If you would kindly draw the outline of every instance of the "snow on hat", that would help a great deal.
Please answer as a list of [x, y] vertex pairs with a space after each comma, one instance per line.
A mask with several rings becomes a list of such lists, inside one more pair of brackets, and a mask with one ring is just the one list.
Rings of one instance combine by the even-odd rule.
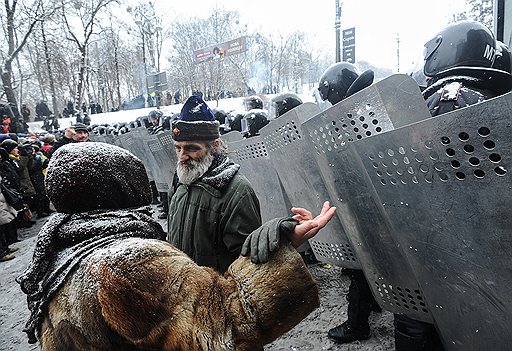
[[76, 132], [79, 131], [84, 131], [89, 132], [86, 125], [82, 123], [76, 123], [72, 125], [72, 127]]
[[123, 209], [151, 204], [151, 191], [146, 171], [141, 160], [128, 151], [119, 147], [105, 143], [93, 142], [86, 143], [72, 143], [62, 146], [55, 152], [50, 160], [46, 173], [45, 184], [48, 196], [58, 212], [65, 213], [77, 213], [100, 209]]
[[220, 125], [213, 113], [204, 101], [200, 97], [193, 95], [186, 101], [180, 113], [179, 119], [173, 122], [172, 127], [173, 139], [177, 141], [208, 140], [213, 140], [220, 137], [219, 129]]

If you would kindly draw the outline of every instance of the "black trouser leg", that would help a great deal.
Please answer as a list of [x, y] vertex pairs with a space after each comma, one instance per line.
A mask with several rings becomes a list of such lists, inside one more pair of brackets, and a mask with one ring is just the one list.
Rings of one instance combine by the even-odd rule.
[[362, 270], [351, 269], [347, 272], [351, 281], [347, 298], [348, 302], [348, 322], [354, 327], [359, 327], [368, 325], [368, 319], [372, 309], [372, 306], [375, 302], [374, 298]]
[[168, 209], [169, 207], [167, 193], [165, 192], [161, 192], [160, 194], [160, 198], [163, 205], [163, 209], [162, 207], [163, 212], [167, 214], [168, 213]]
[[9, 250], [6, 238], [6, 228], [7, 224], [3, 224], [5, 225], [0, 225], [0, 257], [2, 257], [8, 254]]
[[18, 241], [17, 232], [17, 228], [16, 219], [15, 219], [10, 222], [2, 226], [5, 226], [5, 237], [7, 244], [8, 245], [9, 245]]
[[437, 332], [433, 324], [418, 321], [404, 315], [394, 314], [395, 338], [395, 351], [440, 351], [444, 350], [441, 343]]
[[150, 184], [151, 191], [152, 193], [152, 197], [153, 201], [151, 202], [154, 204], [158, 204], [158, 190], [157, 190], [155, 181], [151, 181]]

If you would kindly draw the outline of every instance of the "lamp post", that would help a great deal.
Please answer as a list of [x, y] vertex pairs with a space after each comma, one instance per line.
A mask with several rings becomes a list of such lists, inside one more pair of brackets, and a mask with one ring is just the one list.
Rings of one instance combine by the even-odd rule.
[[342, 3], [340, 3], [340, 0], [336, 0], [335, 3], [336, 10], [335, 23], [336, 46], [335, 47], [335, 62], [340, 62], [341, 60], [341, 43], [340, 45], [341, 38], [340, 34], [341, 22], [341, 9]]
[[398, 32], [396, 37], [397, 47], [397, 73], [401, 72], [400, 71], [400, 37]]
[[[135, 19], [135, 23], [138, 27], [142, 40], [142, 62], [144, 67], [144, 71], [147, 100], [149, 101], [150, 92], [148, 80], [148, 75], [151, 74], [158, 73], [160, 64], [160, 35], [162, 28], [159, 24], [158, 18], [153, 14], [149, 15], [139, 8], [135, 8], [134, 15]], [[148, 69], [147, 56], [148, 52], [150, 54], [151, 62], [151, 70]], [[157, 87], [155, 86], [156, 95], [158, 94]], [[154, 40], [154, 35], [156, 38], [156, 44]], [[157, 106], [158, 104], [158, 96], [157, 99]]]

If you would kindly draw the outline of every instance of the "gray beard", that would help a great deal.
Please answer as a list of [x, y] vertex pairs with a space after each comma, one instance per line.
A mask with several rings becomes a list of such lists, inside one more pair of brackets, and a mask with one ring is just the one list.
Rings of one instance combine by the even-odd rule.
[[183, 184], [190, 185], [204, 175], [211, 165], [214, 158], [212, 154], [208, 153], [202, 161], [198, 161], [192, 160], [188, 161], [187, 165], [183, 165], [178, 160], [177, 167], [177, 174], [179, 181]]

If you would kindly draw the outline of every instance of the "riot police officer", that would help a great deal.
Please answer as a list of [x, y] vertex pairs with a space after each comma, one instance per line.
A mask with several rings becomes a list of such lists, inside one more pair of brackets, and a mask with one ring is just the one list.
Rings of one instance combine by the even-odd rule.
[[[329, 330], [328, 337], [333, 340], [340, 343], [346, 343], [358, 340], [367, 340], [370, 336], [370, 329], [368, 321], [369, 316], [372, 310], [381, 310], [374, 298], [362, 270], [354, 269], [344, 269], [345, 274], [350, 278], [349, 292], [347, 296], [348, 304], [348, 319], [340, 325]], [[327, 68], [320, 79], [318, 88], [320, 96], [322, 100], [328, 100], [332, 105], [336, 104], [355, 93], [367, 87], [373, 83], [374, 75], [373, 71], [369, 70], [360, 75], [357, 69], [353, 64], [346, 62], [340, 62], [332, 65]]]
[[[437, 116], [461, 108], [475, 104], [510, 91], [512, 87], [512, 77], [510, 73], [510, 55], [506, 47], [499, 48], [499, 59], [496, 63], [497, 44], [491, 31], [481, 23], [470, 21], [461, 21], [445, 28], [425, 44], [424, 63], [423, 71], [427, 79], [428, 87], [422, 92], [432, 116]], [[404, 315], [395, 315], [395, 350], [400, 351], [435, 351], [443, 349], [438, 333], [433, 324], [421, 322]]]
[[275, 119], [303, 103], [299, 96], [293, 93], [282, 93], [273, 97], [270, 101], [268, 111], [268, 119]]
[[481, 23], [470, 21], [462, 21], [447, 27], [425, 44], [424, 73], [429, 79], [428, 86], [423, 93], [432, 116], [436, 116], [460, 108], [468, 106], [505, 93], [511, 90], [511, 77], [510, 70], [502, 67], [506, 66], [507, 52], [500, 47], [500, 57], [497, 63], [504, 62], [495, 66], [496, 50], [496, 42], [491, 31]]
[[266, 111], [261, 109], [252, 109], [247, 112], [243, 118], [242, 123], [243, 127], [242, 134], [247, 138], [255, 136], [259, 134], [260, 129], [267, 125], [270, 121], [268, 120]]

